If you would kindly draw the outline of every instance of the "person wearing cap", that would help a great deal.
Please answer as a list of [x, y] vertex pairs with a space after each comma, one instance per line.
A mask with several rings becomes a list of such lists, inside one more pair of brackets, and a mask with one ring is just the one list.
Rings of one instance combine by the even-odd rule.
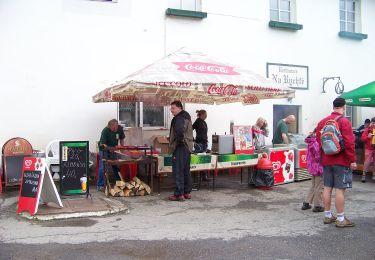
[[288, 125], [292, 123], [296, 120], [294, 115], [288, 115], [287, 117], [278, 121], [276, 129], [274, 133], [273, 139], [272, 142], [274, 144], [289, 144], [288, 135], [287, 137], [288, 131]]
[[361, 137], [364, 131], [368, 126], [369, 128], [370, 123], [370, 119], [365, 119], [364, 124], [360, 126], [355, 130], [356, 142], [356, 148], [362, 148], [364, 144], [361, 140]]
[[[366, 172], [369, 172], [370, 168], [371, 161], [375, 161], [375, 144], [373, 144], [375, 125], [375, 117], [372, 117], [370, 125], [366, 128], [365, 128], [361, 136], [361, 140], [365, 145], [365, 155], [363, 171], [362, 176], [362, 182], [366, 182]], [[375, 181], [375, 169], [373, 169], [372, 174], [372, 180]]]
[[[321, 132], [323, 128], [328, 120], [336, 120], [344, 142], [344, 150], [337, 154], [331, 155], [327, 155], [321, 152], [321, 162], [323, 166], [323, 183], [324, 187], [323, 194], [323, 199], [325, 215], [323, 222], [325, 224], [335, 223], [336, 227], [353, 227], [355, 224], [344, 216], [345, 194], [346, 189], [352, 187], [352, 170], [357, 169], [355, 149], [355, 138], [352, 129], [351, 122], [344, 116], [345, 112], [345, 99], [341, 98], [336, 98], [333, 102], [333, 112], [318, 123], [317, 130], [317, 139], [321, 148]], [[335, 190], [335, 204], [337, 217], [332, 214], [331, 209], [331, 200], [333, 187]]]

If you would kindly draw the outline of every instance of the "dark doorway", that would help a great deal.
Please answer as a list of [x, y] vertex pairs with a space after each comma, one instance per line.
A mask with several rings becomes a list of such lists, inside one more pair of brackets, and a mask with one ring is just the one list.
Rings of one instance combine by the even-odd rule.
[[300, 106], [292, 105], [273, 105], [273, 127], [274, 131], [275, 131], [278, 121], [288, 116], [289, 115], [294, 115], [296, 118], [296, 122], [290, 125], [289, 128], [289, 132], [294, 134], [298, 133], [299, 127], [299, 112]]

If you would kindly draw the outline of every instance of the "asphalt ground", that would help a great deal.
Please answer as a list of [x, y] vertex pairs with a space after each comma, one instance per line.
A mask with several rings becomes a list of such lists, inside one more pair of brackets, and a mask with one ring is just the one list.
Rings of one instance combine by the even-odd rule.
[[[163, 190], [161, 195], [129, 198], [115, 198], [130, 208], [130, 213], [126, 215], [121, 213], [104, 217], [46, 221], [45, 222], [25, 220], [16, 215], [17, 197], [11, 192], [0, 196], [0, 259], [185, 259], [189, 258], [196, 259], [375, 259], [375, 249], [373, 245], [375, 238], [375, 183], [361, 183], [356, 175], [354, 179], [353, 189], [347, 190], [345, 215], [357, 224], [354, 228], [339, 229], [332, 225], [323, 225], [323, 213], [314, 213], [310, 210], [302, 211], [300, 208], [309, 188], [310, 181], [299, 182], [276, 186], [270, 191], [257, 190], [239, 182], [239, 176], [234, 175], [218, 177], [217, 189], [213, 191], [204, 187], [193, 193], [193, 200], [182, 202], [171, 202], [166, 199], [172, 190]], [[100, 192], [92, 196], [103, 196]]]

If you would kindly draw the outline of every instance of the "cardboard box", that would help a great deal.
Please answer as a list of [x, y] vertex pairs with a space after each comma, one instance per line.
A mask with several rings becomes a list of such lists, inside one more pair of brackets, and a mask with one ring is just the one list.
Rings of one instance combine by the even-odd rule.
[[155, 136], [153, 139], [153, 143], [154, 149], [158, 152], [162, 154], [164, 154], [168, 153], [169, 143], [169, 141], [166, 136]]

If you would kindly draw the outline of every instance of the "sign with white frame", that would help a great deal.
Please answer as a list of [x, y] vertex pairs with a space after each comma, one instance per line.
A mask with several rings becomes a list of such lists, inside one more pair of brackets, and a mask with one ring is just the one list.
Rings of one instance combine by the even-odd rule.
[[287, 64], [271, 63], [267, 63], [267, 77], [273, 80], [278, 83], [283, 84], [293, 89], [308, 90], [308, 66], [296, 65]]

